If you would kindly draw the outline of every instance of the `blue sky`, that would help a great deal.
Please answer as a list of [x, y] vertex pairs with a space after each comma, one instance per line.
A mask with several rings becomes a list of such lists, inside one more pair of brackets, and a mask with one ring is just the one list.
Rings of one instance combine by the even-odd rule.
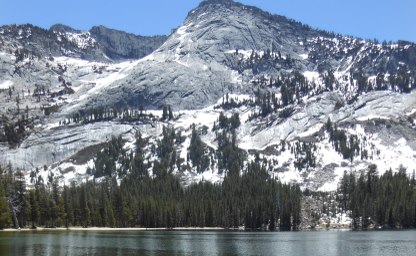
[[[78, 29], [87, 30], [94, 25], [101, 25], [141, 35], [169, 34], [172, 28], [179, 26], [186, 16], [188, 12], [199, 4], [199, 0], [85, 0], [0, 0], [0, 24], [31, 23], [46, 28], [56, 23], [62, 23]], [[302, 22], [313, 27], [369, 39], [390, 40], [394, 41], [401, 39], [416, 42], [416, 0], [266, 0], [238, 0], [242, 3], [256, 6], [271, 13], [283, 15]]]

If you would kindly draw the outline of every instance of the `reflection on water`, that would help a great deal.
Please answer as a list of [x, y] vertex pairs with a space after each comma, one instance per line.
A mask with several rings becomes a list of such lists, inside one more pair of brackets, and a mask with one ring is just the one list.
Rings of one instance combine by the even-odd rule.
[[338, 232], [334, 231], [322, 232], [277, 232], [273, 233], [225, 232], [131, 232], [78, 232], [70, 231], [68, 232], [28, 232], [0, 233], [0, 255], [20, 255], [24, 256], [59, 255], [153, 255], [157, 256], [172, 255], [315, 255], [415, 255], [416, 247], [416, 231], [363, 232]]

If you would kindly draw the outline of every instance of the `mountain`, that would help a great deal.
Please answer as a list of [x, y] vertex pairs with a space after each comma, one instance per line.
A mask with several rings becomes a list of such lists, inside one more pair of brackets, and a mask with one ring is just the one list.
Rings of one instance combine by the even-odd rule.
[[58, 24], [54, 25], [48, 30], [29, 24], [24, 25], [13, 25], [0, 27], [1, 36], [2, 40], [8, 43], [3, 47], [12, 49], [13, 47], [23, 49], [38, 57], [63, 56], [78, 58], [93, 61], [107, 62], [141, 58], [149, 54], [161, 45], [166, 40], [166, 36], [153, 36], [149, 37], [132, 35], [128, 33], [107, 28], [103, 26], [94, 27], [88, 32], [81, 31], [62, 24]]
[[[164, 105], [171, 105], [181, 109], [193, 109], [207, 106], [213, 103], [226, 92], [240, 91], [250, 93], [253, 88], [246, 88], [255, 78], [265, 76], [276, 76], [280, 73], [296, 70], [301, 72], [308, 71], [331, 70], [351, 76], [358, 76], [360, 72], [369, 77], [382, 73], [396, 73], [402, 62], [406, 71], [415, 72], [415, 44], [403, 42], [393, 45], [381, 44], [333, 34], [313, 29], [281, 16], [272, 15], [255, 8], [232, 2], [203, 1], [199, 7], [189, 13], [183, 24], [175, 31], [161, 47], [139, 63], [126, 80], [121, 80], [116, 88], [112, 88], [91, 99], [96, 104], [103, 100], [103, 105], [110, 103], [122, 107], [126, 106], [137, 107], [137, 98], [143, 99], [139, 103], [154, 108], [159, 108]], [[257, 61], [256, 65], [250, 64], [241, 65], [241, 61], [250, 56], [252, 51], [258, 54], [269, 51], [282, 57], [277, 61]], [[344, 91], [348, 93], [351, 83], [342, 83]], [[281, 61], [290, 55], [291, 61]], [[104, 96], [112, 94], [110, 99]], [[238, 49], [240, 54], [234, 54]]]
[[[2, 107], [1, 161], [23, 169], [29, 174], [30, 170], [45, 167], [42, 176], [52, 172], [64, 182], [73, 179], [81, 180], [96, 172], [98, 153], [105, 152], [106, 143], [114, 136], [122, 136], [123, 148], [134, 156], [136, 132], [140, 131], [147, 141], [145, 161], [151, 174], [159, 162], [176, 163], [169, 169], [180, 176], [185, 184], [200, 180], [221, 181], [226, 174], [238, 166], [242, 170], [252, 161], [261, 161], [271, 176], [286, 182], [296, 182], [315, 190], [334, 190], [344, 172], [366, 170], [369, 165], [376, 164], [380, 173], [390, 168], [396, 170], [402, 165], [410, 174], [414, 169], [414, 161], [416, 154], [415, 131], [416, 103], [416, 46], [413, 42], [381, 43], [317, 30], [298, 22], [229, 0], [211, 0], [203, 2], [188, 14], [184, 22], [168, 36], [141, 37], [99, 26], [85, 32], [62, 25], [56, 25], [47, 30], [30, 25], [0, 27], [0, 100]], [[158, 151], [168, 133], [165, 127], [172, 127], [176, 136], [168, 154]], [[191, 144], [195, 142], [192, 124], [201, 138], [199, 157], [191, 157]], [[114, 159], [118, 175], [133, 168], [124, 166], [121, 159]]]
[[166, 36], [147, 36], [149, 37], [135, 35], [112, 29], [107, 28], [103, 26], [95, 26], [89, 31], [92, 37], [98, 42], [102, 49], [105, 55], [114, 60], [133, 59], [139, 59], [144, 57], [149, 54], [155, 50], [165, 42], [167, 38]]

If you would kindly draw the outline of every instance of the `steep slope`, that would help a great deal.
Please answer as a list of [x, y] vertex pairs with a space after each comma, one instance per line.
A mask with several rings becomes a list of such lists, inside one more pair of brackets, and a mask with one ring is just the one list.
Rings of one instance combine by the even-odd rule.
[[151, 53], [162, 45], [166, 41], [167, 37], [165, 36], [151, 36], [147, 37], [143, 36], [139, 36], [112, 29], [107, 28], [103, 26], [95, 26], [89, 31], [91, 35], [98, 43], [106, 56], [113, 60], [134, 59], [138, 59], [142, 58]]
[[30, 24], [25, 25], [18, 25], [2, 26], [0, 29], [0, 37], [5, 43], [4, 48], [13, 52], [18, 49], [29, 52], [33, 55], [39, 57], [60, 56], [65, 55], [75, 57], [91, 59], [94, 58], [101, 60], [105, 60], [101, 53], [99, 53], [98, 46], [95, 41], [86, 33], [82, 33], [66, 26], [54, 26], [57, 30], [56, 33], [52, 30], [54, 25], [51, 30], [46, 30]]
[[155, 50], [166, 40], [166, 36], [150, 36], [152, 37], [138, 36], [120, 31], [109, 29], [103, 26], [94, 27], [88, 32], [78, 30], [65, 25], [59, 24], [54, 25], [48, 30], [29, 24], [23, 25], [12, 25], [0, 27], [0, 39], [4, 42], [2, 47], [8, 50], [13, 51], [20, 49], [29, 52], [33, 55], [39, 57], [57, 57], [62, 56], [78, 58], [93, 61], [107, 62], [142, 58]]
[[[290, 21], [283, 17], [270, 15], [259, 10], [232, 2], [206, 1], [190, 13], [184, 22], [168, 39], [160, 48], [137, 65], [128, 80], [120, 81], [117, 87], [108, 91], [103, 91], [101, 95], [90, 99], [99, 104], [106, 104], [100, 100], [119, 106], [136, 106], [140, 104], [151, 107], [158, 107], [167, 104], [180, 108], [198, 108], [214, 102], [225, 92], [236, 90], [252, 90], [248, 88], [242, 88], [249, 78], [240, 75], [225, 64], [229, 52], [236, 49], [251, 50], [263, 50], [272, 48], [283, 49], [285, 54], [302, 51], [300, 46], [296, 43], [298, 34], [303, 32], [312, 34], [315, 32], [297, 23]], [[112, 94], [111, 98], [105, 97]]]
[[[23, 90], [32, 92], [41, 88], [45, 91], [57, 91], [73, 83], [82, 84], [82, 77], [86, 72], [79, 72], [66, 73], [69, 64], [61, 60], [65, 57], [92, 63], [91, 67], [98, 68], [90, 72], [102, 73], [102, 70], [98, 70], [99, 66], [109, 65], [120, 62], [138, 59], [147, 55], [160, 46], [165, 40], [166, 36], [143, 37], [105, 28], [101, 26], [92, 28], [90, 32], [80, 31], [58, 23], [47, 30], [28, 24], [24, 25], [13, 25], [0, 27], [0, 50], [2, 63], [0, 65], [1, 89], [5, 90], [10, 87], [5, 85], [9, 83], [14, 92]], [[67, 84], [62, 83], [63, 78]]]
[[[26, 105], [30, 122], [23, 117], [26, 129], [21, 132], [22, 121], [14, 123], [14, 128], [21, 138], [16, 141], [8, 139], [6, 132], [0, 138], [1, 161], [28, 170], [46, 165], [48, 170], [42, 175], [52, 172], [64, 182], [74, 178], [80, 180], [90, 177], [97, 154], [113, 136], [123, 135], [124, 148], [132, 157], [135, 153], [135, 132], [140, 131], [147, 140], [145, 163], [151, 175], [161, 157], [157, 152], [165, 132], [164, 127], [173, 127], [177, 136], [171, 153], [178, 159], [169, 159], [170, 170], [181, 176], [185, 184], [201, 180], [221, 181], [229, 170], [221, 148], [224, 138], [232, 141], [242, 171], [251, 161], [261, 161], [271, 176], [286, 182], [300, 182], [303, 187], [318, 190], [334, 190], [344, 171], [363, 171], [371, 164], [376, 164], [380, 173], [390, 168], [397, 170], [402, 164], [410, 174], [414, 169], [416, 154], [416, 99], [414, 89], [416, 85], [416, 44], [400, 41], [396, 44], [379, 43], [316, 30], [297, 22], [228, 0], [208, 0], [189, 13], [184, 23], [167, 38], [142, 38], [97, 26], [89, 32], [81, 32], [62, 25], [53, 26], [50, 31], [42, 31], [34, 38], [19, 28], [0, 30], [2, 37], [0, 52], [1, 65], [0, 96], [2, 107], [4, 130], [20, 117]], [[200, 136], [204, 146], [205, 168], [201, 171], [189, 158], [193, 123]], [[238, 114], [239, 120], [233, 129], [219, 124], [225, 120], [221, 113], [231, 120]], [[173, 111], [172, 117], [160, 109], [169, 105]], [[132, 168], [117, 161], [117, 171]], [[75, 48], [62, 48], [61, 42], [65, 42]], [[49, 52], [55, 52], [55, 57], [45, 59]], [[21, 45], [32, 51], [19, 51]], [[102, 59], [90, 58], [84, 56], [102, 56]], [[131, 57], [142, 59], [124, 60]], [[33, 53], [42, 52], [41, 57]]]
[[177, 109], [193, 109], [203, 107], [213, 103], [225, 93], [249, 93], [254, 91], [253, 82], [262, 79], [269, 80], [286, 73], [290, 73], [294, 70], [318, 75], [328, 71], [335, 72], [340, 83], [340, 89], [351, 98], [356, 96], [358, 79], [360, 76], [371, 77], [410, 72], [414, 77], [416, 49], [415, 44], [408, 42], [401, 42], [391, 45], [342, 36], [316, 30], [281, 16], [272, 15], [254, 7], [247, 6], [231, 1], [203, 1], [195, 10], [191, 11], [184, 22], [167, 40], [160, 48], [137, 64], [132, 73], [127, 79], [119, 81], [116, 85], [84, 102], [80, 102], [80, 107], [91, 106], [91, 102], [101, 105], [111, 104], [121, 107], [137, 107], [141, 105], [159, 109], [162, 105], [171, 105]]

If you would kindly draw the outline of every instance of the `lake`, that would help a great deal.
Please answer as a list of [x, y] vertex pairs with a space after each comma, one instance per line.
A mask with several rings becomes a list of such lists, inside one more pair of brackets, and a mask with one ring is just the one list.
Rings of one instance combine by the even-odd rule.
[[124, 231], [120, 232], [104, 231], [97, 232], [93, 231], [29, 232], [0, 232], [0, 255], [38, 256], [47, 255], [138, 255], [153, 255], [157, 256], [166, 255], [306, 255], [310, 256], [335, 255], [415, 255], [416, 249], [416, 231], [388, 231], [366, 232], [336, 231], [292, 232], [201, 232], [160, 231], [150, 232]]

